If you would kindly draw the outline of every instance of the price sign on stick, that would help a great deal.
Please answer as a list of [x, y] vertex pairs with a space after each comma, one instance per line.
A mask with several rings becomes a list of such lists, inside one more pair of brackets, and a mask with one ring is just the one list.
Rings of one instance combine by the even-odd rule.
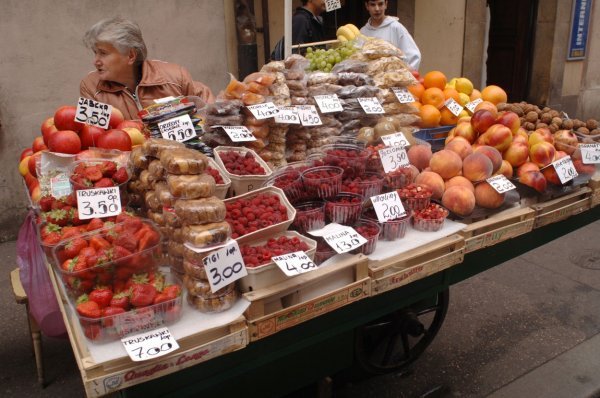
[[578, 144], [581, 151], [582, 159], [583, 164], [596, 164], [600, 163], [600, 144], [596, 143], [592, 144], [582, 144]]
[[578, 174], [570, 157], [566, 156], [555, 161], [551, 163], [555, 170], [562, 185], [578, 176]]
[[304, 251], [300, 251], [296, 252], [273, 257], [271, 258], [284, 273], [288, 276], [293, 276], [308, 272], [317, 269], [318, 267], [308, 256]]
[[381, 114], [385, 113], [383, 108], [379, 101], [376, 97], [371, 97], [367, 98], [357, 98], [359, 103], [363, 109], [367, 114]]
[[329, 234], [328, 234], [323, 237], [328, 244], [338, 253], [344, 253], [348, 252], [365, 244], [368, 240], [351, 227], [344, 227], [334, 232]]
[[410, 103], [415, 102], [415, 99], [408, 89], [404, 87], [393, 87], [392, 89], [399, 102], [404, 104], [405, 103]]
[[410, 164], [406, 151], [403, 147], [397, 146], [379, 149], [378, 152], [385, 172], [386, 173], [396, 170], [402, 167], [408, 167]]
[[391, 192], [371, 197], [371, 200], [379, 222], [383, 222], [396, 219], [406, 215], [406, 211], [403, 206], [398, 194], [395, 190]]
[[203, 259], [211, 290], [214, 293], [225, 286], [247, 275], [248, 275], [237, 241], [233, 240], [230, 244], [212, 252], [208, 256]]
[[85, 123], [89, 125], [97, 126], [106, 129], [109, 127], [109, 122], [112, 111], [112, 105], [106, 104], [86, 98], [80, 97], [79, 98], [74, 121]]
[[187, 141], [196, 137], [196, 133], [192, 122], [190, 116], [188, 114], [169, 119], [158, 123], [159, 129], [163, 138], [180, 142]]
[[322, 113], [342, 112], [343, 110], [342, 104], [336, 94], [329, 95], [319, 95], [313, 96], [318, 105]]
[[326, 12], [328, 12], [341, 8], [341, 1], [339, 0], [325, 0]]
[[464, 108], [459, 104], [452, 98], [450, 98], [444, 103], [447, 109], [449, 109], [452, 114], [458, 117]]
[[511, 190], [516, 189], [516, 186], [503, 175], [498, 175], [490, 177], [486, 180], [497, 192], [501, 194]]
[[297, 109], [293, 106], [279, 108], [279, 113], [275, 115], [274, 119], [275, 123], [284, 124], [300, 124], [300, 118]]
[[137, 362], [157, 358], [179, 349], [179, 346], [177, 342], [166, 326], [161, 328], [122, 338], [121, 341], [127, 353], [132, 360]]
[[466, 104], [465, 107], [469, 110], [472, 115], [475, 111], [476, 106], [482, 102], [484, 101], [480, 98], [478, 98]]
[[120, 192], [118, 187], [108, 187], [106, 188], [83, 189], [76, 191], [77, 197], [78, 215], [81, 220], [96, 218], [101, 218], [119, 215], [122, 211], [121, 205]]
[[268, 102], [260, 104], [246, 106], [257, 120], [266, 119], [274, 117], [275, 115], [279, 113], [279, 109], [271, 102]]
[[323, 124], [318, 113], [314, 105], [300, 105], [296, 107], [297, 111], [300, 118], [300, 121], [303, 126], [318, 126]]
[[402, 132], [398, 132], [392, 134], [381, 136], [381, 138], [385, 146], [389, 147], [396, 146], [405, 147], [409, 145], [408, 141]]
[[240, 142], [255, 141], [256, 137], [252, 133], [246, 126], [217, 126], [222, 128], [230, 138], [234, 142]]

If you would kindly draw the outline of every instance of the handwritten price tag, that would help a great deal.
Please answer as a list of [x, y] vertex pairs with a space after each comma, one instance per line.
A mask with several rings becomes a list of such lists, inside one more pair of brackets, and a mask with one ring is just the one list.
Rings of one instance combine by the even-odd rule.
[[273, 257], [271, 258], [284, 273], [288, 276], [293, 276], [308, 272], [317, 269], [318, 267], [308, 256], [304, 251], [300, 251], [296, 252]]
[[378, 99], [375, 97], [371, 97], [367, 98], [357, 98], [359, 103], [365, 112], [365, 113], [370, 114], [383, 114], [384, 110]]
[[449, 109], [452, 114], [458, 117], [464, 108], [459, 104], [452, 98], [450, 98], [444, 103], [447, 109]]
[[313, 96], [318, 105], [322, 113], [342, 112], [343, 110], [342, 104], [336, 94], [329, 95], [319, 95]]
[[112, 111], [112, 105], [106, 104], [83, 97], [79, 97], [75, 118], [75, 121], [92, 125], [107, 129], [109, 126], [109, 122]]
[[237, 241], [233, 240], [230, 244], [223, 247], [213, 252], [208, 256], [203, 259], [211, 290], [214, 293], [223, 287], [247, 275], [248, 275]]
[[405, 103], [410, 103], [415, 102], [415, 99], [408, 89], [404, 87], [393, 87], [392, 89], [399, 102], [404, 104]]
[[516, 189], [516, 186], [503, 175], [496, 175], [485, 180], [497, 191], [497, 192], [501, 194], [511, 190]]
[[351, 227], [345, 227], [336, 231], [324, 236], [325, 241], [339, 254], [348, 252], [365, 244], [367, 240], [355, 230]]
[[157, 358], [165, 355], [178, 349], [179, 345], [175, 339], [171, 334], [167, 327], [158, 329], [122, 338], [121, 341], [127, 353], [132, 360], [137, 362]]
[[392, 134], [381, 136], [381, 138], [385, 146], [389, 147], [396, 146], [405, 147], [409, 145], [408, 141], [402, 132], [398, 132]]
[[318, 126], [323, 124], [318, 113], [314, 105], [300, 105], [296, 107], [297, 111], [300, 118], [300, 121], [303, 126]]
[[581, 151], [582, 157], [582, 162], [585, 164], [596, 164], [600, 163], [600, 144], [594, 143], [596, 144], [578, 144]]
[[279, 113], [275, 115], [274, 119], [275, 123], [284, 124], [300, 124], [300, 118], [297, 109], [293, 106], [279, 108]]
[[77, 197], [78, 215], [81, 220], [96, 218], [101, 218], [114, 216], [118, 215], [122, 212], [120, 196], [120, 192], [118, 187], [108, 187], [106, 188], [99, 188], [78, 190], [76, 193]]
[[398, 194], [395, 190], [391, 192], [371, 197], [372, 204], [377, 215], [379, 222], [383, 222], [396, 219], [406, 215], [406, 211], [403, 206]]
[[68, 195], [72, 192], [72, 187], [68, 175], [64, 173], [60, 173], [50, 179], [51, 192], [53, 197], [58, 198]]
[[551, 163], [555, 170], [560, 180], [561, 184], [564, 184], [578, 176], [578, 174], [575, 168], [571, 158], [568, 156], [559, 159]]
[[241, 142], [254, 141], [257, 139], [246, 126], [217, 126], [222, 128], [230, 138], [234, 142]]
[[379, 149], [378, 152], [385, 172], [386, 173], [396, 170], [402, 167], [408, 167], [410, 164], [406, 151], [403, 147], [397, 146]]
[[184, 142], [196, 137], [196, 133], [192, 122], [190, 116], [188, 114], [169, 119], [158, 123], [159, 129], [163, 138], [180, 142]]
[[274, 117], [275, 115], [279, 113], [279, 109], [271, 102], [268, 102], [260, 104], [246, 106], [257, 120], [265, 119]]
[[475, 111], [476, 106], [482, 102], [484, 101], [480, 98], [478, 98], [466, 104], [465, 107], [469, 110], [472, 115]]
[[326, 12], [328, 12], [341, 8], [341, 4], [340, 0], [325, 0]]

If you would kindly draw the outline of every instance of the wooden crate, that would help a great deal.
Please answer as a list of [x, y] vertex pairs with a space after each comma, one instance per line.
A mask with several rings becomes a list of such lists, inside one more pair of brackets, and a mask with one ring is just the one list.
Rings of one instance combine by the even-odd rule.
[[589, 187], [584, 187], [574, 192], [558, 198], [531, 206], [536, 212], [534, 228], [539, 228], [549, 224], [561, 221], [590, 209], [591, 203], [590, 199], [592, 191]]
[[59, 303], [77, 363], [79, 368], [87, 397], [97, 397], [113, 393], [119, 390], [151, 380], [201, 363], [221, 355], [241, 349], [248, 345], [248, 328], [244, 317], [240, 316], [232, 323], [186, 337], [177, 341], [180, 347], [177, 351], [156, 359], [142, 362], [134, 362], [128, 356], [100, 363], [96, 363], [90, 355], [86, 338], [80, 334], [79, 329], [75, 327], [78, 321], [75, 315], [66, 310], [67, 302], [58, 286], [54, 273], [50, 272], [55, 291], [59, 299]]
[[[369, 296], [371, 283], [368, 276], [367, 257], [360, 255], [350, 256], [331, 265], [306, 273], [272, 286], [262, 289], [244, 293], [244, 297], [252, 303], [245, 314], [248, 323], [250, 334], [250, 341], [258, 340], [341, 307]], [[306, 299], [310, 290], [315, 288], [326, 291], [316, 297]], [[343, 285], [339, 286], [341, 280]]]
[[532, 231], [535, 220], [536, 211], [528, 207], [526, 208], [515, 208], [506, 210], [496, 214], [487, 219], [475, 222], [469, 225], [459, 233], [465, 238], [465, 254], [480, 249], [490, 246], [526, 233]]
[[590, 201], [590, 207], [592, 208], [600, 204], [600, 177], [594, 176], [590, 179], [588, 185], [592, 191]]
[[375, 295], [397, 288], [446, 269], [463, 261], [465, 250], [465, 241], [462, 236], [456, 234], [437, 240], [425, 246], [413, 249], [381, 261], [369, 263], [369, 274], [372, 280], [371, 293]]

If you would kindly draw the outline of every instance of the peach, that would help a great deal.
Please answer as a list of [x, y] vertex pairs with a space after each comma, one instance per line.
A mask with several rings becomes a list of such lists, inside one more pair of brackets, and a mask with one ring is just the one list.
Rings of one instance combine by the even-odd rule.
[[470, 142], [466, 139], [460, 136], [456, 136], [456, 137], [447, 144], [446, 144], [444, 149], [450, 150], [457, 153], [462, 159], [473, 152]]
[[519, 182], [524, 185], [528, 186], [536, 190], [537, 192], [542, 193], [546, 190], [547, 185], [547, 181], [542, 172], [534, 170], [524, 171], [519, 175]]
[[488, 85], [481, 91], [481, 95], [484, 100], [492, 102], [493, 104], [506, 103], [508, 99], [507, 94], [501, 87], [494, 85]]
[[502, 155], [496, 148], [486, 145], [480, 145], [474, 147], [474, 152], [478, 152], [483, 154], [487, 156], [491, 160], [493, 167], [492, 174], [496, 172], [501, 166], [502, 162]]
[[523, 164], [528, 160], [529, 154], [529, 149], [527, 144], [520, 142], [514, 142], [514, 140], [511, 144], [503, 154], [503, 159], [507, 161], [512, 167], [517, 167]]
[[518, 133], [513, 136], [513, 143], [518, 142], [522, 143], [528, 146], [528, 137], [526, 133], [524, 137], [521, 133]]
[[474, 192], [474, 186], [472, 182], [463, 176], [456, 176], [445, 181], [445, 190], [447, 190], [452, 187], [457, 186], [461, 186], [466, 188]]
[[542, 141], [530, 146], [529, 153], [530, 160], [541, 168], [546, 166], [552, 162], [554, 158], [556, 151], [554, 147], [550, 142]]
[[507, 160], [503, 160], [501, 166], [494, 175], [499, 175], [501, 174], [508, 178], [512, 178], [513, 177], [514, 171], [513, 167]]
[[484, 145], [488, 145], [493, 147], [502, 152], [507, 149], [512, 142], [512, 134], [511, 130], [507, 127], [501, 124], [494, 124], [487, 129], [486, 132], [478, 137], [477, 142]]
[[432, 151], [430, 145], [411, 145], [407, 152], [408, 158], [410, 163], [416, 167], [419, 171], [424, 169], [429, 165], [432, 155]]
[[493, 169], [493, 165], [491, 160], [485, 155], [479, 152], [474, 152], [466, 157], [463, 162], [463, 168], [462, 173], [465, 178], [473, 182], [484, 180], [488, 178], [492, 175]]
[[459, 137], [465, 138], [468, 142], [472, 144], [477, 139], [478, 133], [474, 129], [471, 123], [467, 122], [459, 122], [454, 129], [453, 135]]
[[557, 150], [563, 151], [570, 155], [574, 153], [579, 143], [576, 135], [570, 130], [558, 130], [553, 134], [554, 141], [554, 145]]
[[471, 118], [471, 124], [474, 130], [479, 134], [483, 133], [491, 126], [495, 123], [496, 119], [496, 115], [487, 109], [482, 109], [475, 111]]
[[481, 182], [475, 186], [475, 194], [476, 204], [481, 207], [490, 209], [494, 209], [500, 207], [504, 203], [505, 195], [497, 192], [489, 183], [485, 182]]
[[460, 123], [465, 122], [470, 123], [471, 119], [471, 116], [463, 116], [459, 117], [459, 118], [457, 122], [457, 126]]
[[452, 212], [460, 216], [468, 216], [473, 212], [476, 202], [474, 193], [470, 190], [462, 186], [453, 186], [444, 192], [442, 198], [442, 205]]
[[444, 179], [448, 179], [455, 176], [459, 174], [462, 169], [462, 159], [457, 153], [447, 149], [443, 149], [433, 154], [430, 161], [429, 166], [433, 172], [435, 172], [440, 175]]
[[554, 143], [554, 139], [549, 129], [543, 127], [537, 129], [530, 134], [529, 133], [528, 139], [528, 143], [530, 147], [531, 147], [537, 143], [544, 141], [548, 142], [552, 144]]
[[[548, 182], [557, 185], [562, 185], [562, 184], [554, 166], [550, 165], [542, 169], [542, 173]], [[554, 158], [552, 162], [557, 160], [569, 156], [565, 152], [561, 151], [556, 151]]]
[[518, 167], [516, 171], [517, 177], [521, 178], [521, 176], [525, 173], [527, 173], [533, 171], [540, 171], [540, 168], [535, 163], [531, 162], [527, 162], [522, 165]]
[[498, 111], [496, 106], [494, 103], [484, 100], [475, 107], [475, 113], [479, 110], [485, 109], [491, 112], [494, 116], [495, 119], [498, 115]]
[[501, 124], [509, 128], [513, 134], [516, 134], [518, 130], [521, 126], [519, 116], [515, 113], [511, 111], [503, 111], [505, 112], [500, 112], [496, 120], [496, 123]]
[[440, 175], [432, 171], [424, 171], [419, 174], [415, 180], [415, 183], [420, 184], [426, 185], [433, 191], [432, 198], [435, 199], [441, 199], [444, 191], [445, 187], [444, 181]]
[[596, 170], [596, 166], [593, 164], [584, 164], [582, 160], [583, 159], [572, 159], [575, 168], [579, 175], [580, 174], [594, 174]]

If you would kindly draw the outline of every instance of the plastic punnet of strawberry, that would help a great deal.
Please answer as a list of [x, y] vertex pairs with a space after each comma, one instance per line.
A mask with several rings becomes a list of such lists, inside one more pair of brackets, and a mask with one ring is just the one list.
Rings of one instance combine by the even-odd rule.
[[132, 169], [128, 161], [108, 159], [85, 159], [76, 161], [71, 165], [70, 172], [70, 181], [75, 191], [82, 189], [101, 188], [116, 186], [124, 189], [132, 174]]

